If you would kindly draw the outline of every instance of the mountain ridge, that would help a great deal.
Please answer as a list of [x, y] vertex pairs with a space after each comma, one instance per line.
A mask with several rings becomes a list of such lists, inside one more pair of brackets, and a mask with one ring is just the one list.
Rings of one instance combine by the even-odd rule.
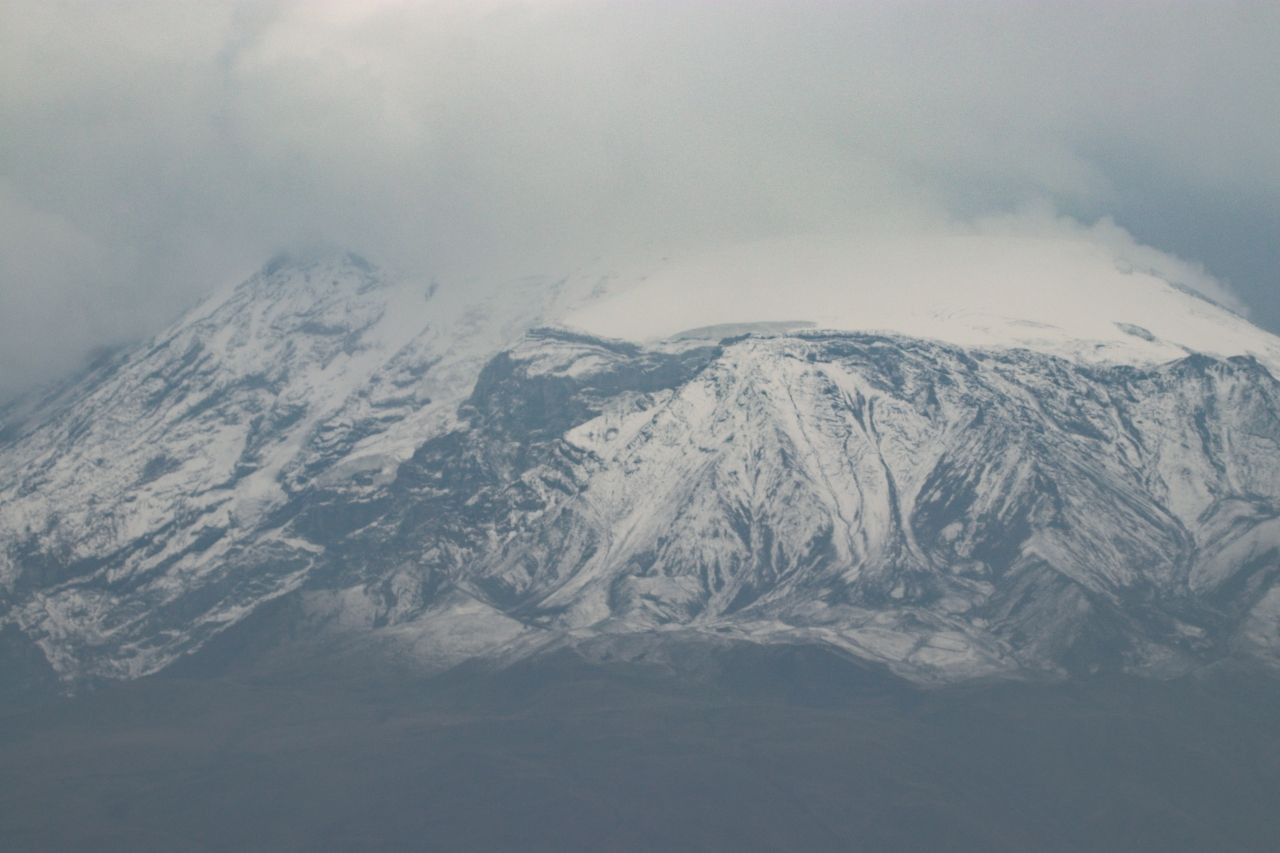
[[1171, 675], [1231, 657], [1276, 664], [1280, 636], [1280, 385], [1257, 357], [1192, 354], [1164, 364], [1104, 364], [1026, 348], [986, 348], [868, 332], [757, 324], [642, 343], [609, 339], [547, 323], [582, 300], [583, 282], [528, 281], [484, 305], [430, 314], [435, 292], [387, 282], [370, 264], [344, 259], [279, 264], [194, 311], [155, 341], [114, 357], [0, 451], [0, 622], [39, 649], [63, 681], [132, 678], [166, 667], [282, 595], [298, 599], [304, 635], [385, 649], [435, 670], [473, 659], [514, 660], [568, 646], [641, 656], [675, 636], [826, 646], [924, 683], [996, 677], [1058, 677], [1109, 670]]

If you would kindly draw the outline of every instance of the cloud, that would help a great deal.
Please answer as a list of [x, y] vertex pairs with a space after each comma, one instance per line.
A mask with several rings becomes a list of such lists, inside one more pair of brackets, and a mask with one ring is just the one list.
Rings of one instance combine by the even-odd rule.
[[215, 285], [243, 274], [283, 247], [325, 239], [407, 270], [475, 282], [660, 247], [678, 249], [815, 230], [848, 233], [1002, 214], [1038, 200], [1091, 222], [1112, 212], [1135, 213], [1121, 224], [1146, 241], [1195, 239], [1189, 212], [1176, 229], [1149, 211], [1214, 209], [1219, 229], [1231, 229], [1231, 208], [1205, 199], [1242, 198], [1266, 216], [1280, 208], [1280, 67], [1272, 57], [1280, 35], [1280, 10], [1271, 4], [683, 2], [207, 2], [192, 0], [111, 3], [11, 0], [0, 14], [0, 227], [0, 394], [64, 370], [95, 344], [146, 333]]

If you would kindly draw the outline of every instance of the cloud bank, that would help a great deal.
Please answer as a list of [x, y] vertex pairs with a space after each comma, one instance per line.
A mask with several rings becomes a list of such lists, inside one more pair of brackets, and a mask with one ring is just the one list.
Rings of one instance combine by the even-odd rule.
[[816, 231], [843, 234], [930, 229], [1045, 204], [1089, 224], [1109, 214], [1141, 240], [1195, 261], [1230, 280], [1259, 321], [1280, 329], [1279, 249], [1266, 237], [1280, 221], [1280, 9], [1273, 4], [1039, 3], [397, 2], [390, 0], [75, 2], [10, 0], [0, 19], [0, 395], [66, 370], [94, 346], [151, 332], [212, 287], [243, 275], [279, 250], [312, 243], [337, 243], [404, 270], [469, 287], [527, 272], [550, 272], [603, 258]]

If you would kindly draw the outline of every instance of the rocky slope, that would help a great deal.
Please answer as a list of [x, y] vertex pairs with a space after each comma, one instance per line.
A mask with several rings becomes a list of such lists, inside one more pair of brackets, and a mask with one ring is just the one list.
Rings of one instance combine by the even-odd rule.
[[[1227, 658], [1280, 662], [1280, 386], [1267, 359], [1193, 352], [1171, 361], [1097, 359], [1003, 343], [964, 345], [892, 334], [772, 325], [711, 329], [636, 344], [544, 326], [564, 315], [558, 286], [533, 280], [479, 305], [438, 309], [425, 291], [393, 284], [356, 258], [273, 266], [193, 312], [147, 345], [109, 356], [78, 380], [8, 412], [0, 455], [0, 613], [8, 643], [33, 645], [61, 679], [130, 678], [163, 668], [283, 595], [293, 599], [294, 637], [353, 646], [375, 645], [437, 669], [474, 657], [504, 661], [571, 645], [587, 656], [662, 656], [671, 639], [821, 644], [922, 681], [1126, 670], [1162, 676]], [[1249, 327], [1265, 349], [1275, 340]]]

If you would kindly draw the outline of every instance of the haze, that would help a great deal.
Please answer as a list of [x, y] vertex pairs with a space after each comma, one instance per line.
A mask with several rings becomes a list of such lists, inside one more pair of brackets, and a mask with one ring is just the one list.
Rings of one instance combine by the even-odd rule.
[[1182, 259], [1209, 292], [1231, 288], [1256, 323], [1280, 331], [1280, 62], [1280, 7], [1262, 3], [734, 3], [74, 2], [10, 0], [0, 19], [0, 397], [73, 369], [92, 349], [149, 334], [211, 288], [243, 276], [278, 251], [317, 244], [356, 249], [383, 264], [457, 288], [489, 287], [518, 274], [569, 271], [584, 264], [818, 231], [852, 240], [954, 229], [980, 218], [1034, 216], [1076, 234], [1084, 223]]

